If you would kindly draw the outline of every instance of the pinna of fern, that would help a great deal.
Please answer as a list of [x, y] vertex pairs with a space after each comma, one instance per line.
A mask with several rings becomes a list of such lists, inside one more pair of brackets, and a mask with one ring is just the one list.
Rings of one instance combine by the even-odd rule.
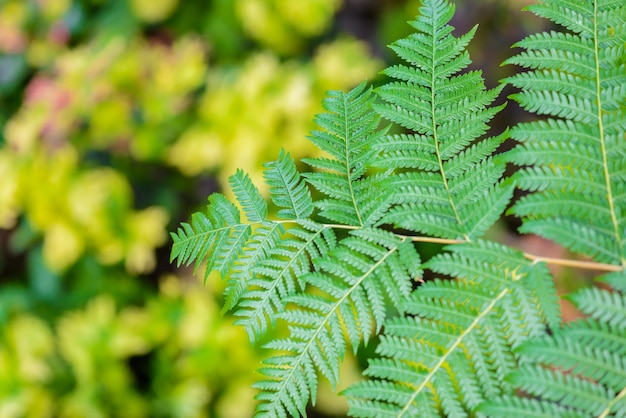
[[393, 169], [397, 172], [382, 181], [383, 188], [390, 191], [390, 202], [393, 206], [380, 221], [417, 233], [453, 240], [469, 240], [481, 236], [499, 217], [512, 197], [512, 186], [501, 182], [506, 163], [498, 156], [492, 156], [497, 147], [508, 137], [508, 131], [494, 137], [482, 138], [489, 128], [488, 123], [505, 105], [491, 106], [503, 87], [486, 90], [480, 71], [463, 71], [471, 62], [466, 47], [476, 31], [476, 27], [458, 38], [452, 35], [453, 27], [448, 24], [454, 14], [454, 6], [446, 0], [424, 1], [417, 19], [410, 23], [417, 32], [389, 46], [406, 64], [393, 65], [382, 72], [393, 80], [379, 87], [376, 92], [383, 99], [383, 104], [375, 104], [376, 110], [385, 118], [405, 128], [407, 133], [387, 136], [376, 144], [377, 154], [375, 164], [382, 168]]
[[538, 417], [621, 417], [626, 415], [626, 296], [620, 292], [588, 288], [573, 294], [568, 298], [589, 317], [572, 322], [550, 335], [532, 339], [517, 347], [516, 354], [520, 356], [521, 367], [508, 375], [506, 379], [522, 393], [529, 394], [532, 398], [509, 395], [488, 400], [477, 409], [491, 417], [529, 416]]
[[529, 6], [529, 10], [566, 28], [563, 32], [552, 31], [531, 35], [515, 45], [526, 50], [506, 61], [529, 69], [504, 80], [522, 90], [512, 96], [525, 110], [545, 115], [546, 119], [517, 125], [511, 131], [511, 136], [522, 143], [508, 155], [511, 161], [523, 167], [514, 177], [519, 188], [533, 192], [516, 203], [511, 212], [523, 219], [521, 232], [538, 234], [603, 263], [626, 266], [626, 114], [626, 4], [621, 0], [549, 0]]
[[436, 273], [454, 276], [455, 280], [435, 279], [420, 286], [406, 302], [403, 308], [408, 315], [387, 320], [377, 351], [379, 358], [371, 359], [365, 374], [372, 379], [352, 386], [344, 391], [350, 405], [350, 415], [366, 417], [469, 416], [486, 400], [503, 395], [512, 395], [515, 387], [504, 378], [518, 367], [518, 358], [512, 349], [522, 345], [529, 338], [545, 335], [547, 323], [556, 328], [561, 324], [556, 293], [549, 273], [545, 266], [539, 269], [520, 252], [488, 241], [476, 240], [475, 242], [450, 246], [450, 253], [441, 253], [424, 265]]
[[339, 381], [339, 364], [350, 345], [354, 350], [375, 331], [379, 331], [389, 312], [388, 301], [397, 311], [410, 292], [413, 280], [421, 274], [421, 260], [410, 240], [372, 226], [387, 206], [385, 193], [376, 188], [377, 183], [364, 175], [370, 167], [373, 144], [380, 140], [385, 130], [378, 130], [379, 117], [371, 109], [372, 98], [371, 90], [362, 85], [347, 93], [331, 92], [324, 103], [327, 113], [317, 116], [316, 120], [321, 130], [312, 132], [311, 140], [330, 156], [305, 161], [322, 172], [304, 174], [310, 184], [326, 197], [315, 202], [322, 216], [338, 224], [324, 224], [330, 228], [347, 230], [348, 234], [326, 255], [313, 260], [315, 268], [300, 279], [306, 284], [306, 292], [297, 292], [284, 299], [292, 308], [280, 312], [278, 317], [287, 322], [290, 336], [272, 341], [266, 346], [279, 353], [265, 360], [259, 371], [264, 377], [254, 385], [260, 390], [258, 412], [260, 416], [303, 416], [309, 400], [315, 403], [318, 383], [318, 371], [335, 387]]

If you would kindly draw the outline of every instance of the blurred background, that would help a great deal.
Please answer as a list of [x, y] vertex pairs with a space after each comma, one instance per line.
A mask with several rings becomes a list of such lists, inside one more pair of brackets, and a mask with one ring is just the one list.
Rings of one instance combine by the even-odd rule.
[[[255, 405], [250, 385], [263, 354], [260, 348], [251, 347], [243, 330], [232, 325], [232, 317], [221, 315], [221, 281], [217, 278], [204, 284], [187, 269], [177, 269], [169, 263], [170, 231], [204, 205], [210, 192], [226, 191], [226, 178], [241, 166], [262, 186], [262, 162], [273, 160], [283, 146], [297, 159], [316, 153], [306, 139], [314, 114], [320, 111], [326, 89], [348, 89], [365, 79], [375, 84], [381, 81], [378, 71], [394, 61], [386, 45], [412, 31], [405, 22], [415, 17], [420, 4], [414, 0], [0, 0], [0, 418], [43, 417], [220, 417], [251, 417]], [[490, 88], [513, 70], [499, 65], [511, 52], [510, 45], [542, 24], [519, 10], [530, 1], [459, 0], [454, 25], [461, 34], [477, 23], [481, 25], [471, 50], [474, 68], [483, 68]], [[324, 387], [311, 416], [344, 416], [347, 404]], [[364, 359], [350, 359], [345, 366], [344, 386], [357, 378]], [[515, 122], [515, 109], [496, 122], [500, 129]]]

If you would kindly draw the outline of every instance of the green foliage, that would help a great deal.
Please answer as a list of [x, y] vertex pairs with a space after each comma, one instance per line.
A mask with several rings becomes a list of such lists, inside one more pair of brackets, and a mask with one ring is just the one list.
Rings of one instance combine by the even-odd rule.
[[[392, 79], [373, 91], [362, 84], [348, 93], [330, 91], [310, 138], [327, 156], [303, 160], [315, 170], [301, 174], [285, 151], [275, 162], [266, 165], [265, 178], [278, 219], [270, 219], [267, 205], [248, 177], [239, 170], [230, 180], [239, 209], [220, 194], [211, 195], [206, 213], [196, 213], [173, 234], [172, 259], [182, 264], [206, 265], [207, 273], [216, 269], [227, 282], [226, 309], [235, 309], [253, 342], [270, 338], [265, 346], [273, 351], [260, 368], [258, 416], [305, 416], [309, 400], [315, 405], [320, 374], [335, 388], [339, 385], [339, 367], [350, 345], [355, 352], [375, 335], [381, 339], [365, 373], [369, 379], [344, 390], [354, 416], [501, 416], [621, 416], [625, 410], [626, 358], [623, 353], [624, 289], [626, 202], [624, 198], [626, 77], [624, 55], [626, 12], [623, 2], [610, 0], [551, 0], [528, 7], [566, 29], [531, 36], [518, 44], [528, 50], [507, 61], [532, 69], [504, 80], [522, 90], [511, 97], [527, 110], [549, 118], [512, 127], [511, 135], [521, 143], [513, 151], [496, 154], [509, 132], [487, 137], [490, 122], [505, 106], [492, 104], [504, 87], [486, 90], [480, 72], [465, 70], [470, 62], [466, 48], [477, 28], [457, 37], [449, 23], [455, 8], [445, 0], [425, 0], [412, 26], [416, 32], [390, 46], [406, 64], [393, 65], [383, 72]], [[543, 258], [485, 239], [485, 234], [511, 202], [514, 186], [531, 192], [513, 205], [512, 213], [522, 218], [521, 231], [540, 234], [593, 259], [589, 261]], [[585, 289], [570, 297], [589, 318], [564, 325], [552, 276], [545, 262], [613, 272], [605, 278], [617, 291]], [[423, 242], [450, 244], [423, 264], [418, 243]], [[275, 338], [266, 335], [279, 319], [286, 323], [288, 335]], [[503, 178], [507, 161], [524, 166], [510, 178]], [[435, 275], [435, 279], [422, 279], [425, 268]], [[381, 116], [392, 124], [379, 127]]]
[[482, 405], [479, 410], [493, 417], [510, 416], [532, 410], [535, 416], [615, 416], [622, 416], [626, 411], [626, 370], [625, 353], [626, 331], [624, 325], [626, 321], [626, 299], [622, 293], [589, 288], [573, 294], [569, 298], [590, 318], [571, 322], [551, 336], [538, 337], [527, 341], [516, 349], [522, 367], [507, 376], [507, 380], [515, 387], [530, 395], [535, 399], [522, 401], [509, 396], [491, 400]]
[[[182, 418], [193, 416], [246, 416], [252, 414], [254, 407], [249, 393], [251, 380], [248, 370], [260, 361], [247, 345], [245, 333], [221, 318], [213, 292], [191, 282], [184, 289], [179, 279], [171, 276], [161, 281], [159, 292], [147, 299], [145, 306], [120, 307], [110, 295], [101, 295], [91, 300], [84, 308], [65, 312], [53, 326], [32, 314], [18, 316], [3, 324], [1, 333], [0, 360], [0, 412], [3, 417], [47, 417], [53, 411], [55, 417], [97, 416], [124, 416], [131, 417], [162, 416]], [[153, 377], [151, 382], [137, 382], [133, 367], [141, 363]]]
[[531, 261], [525, 259], [521, 253], [495, 243], [480, 240], [470, 244], [460, 244], [450, 248], [451, 253], [441, 253], [424, 265], [436, 273], [457, 277], [454, 281], [437, 279], [421, 285], [406, 302], [404, 309], [409, 315], [388, 321], [377, 352], [382, 358], [372, 359], [365, 375], [377, 378], [350, 387], [345, 393], [351, 403], [351, 414], [361, 416], [440, 416], [461, 416], [474, 409], [486, 400], [504, 394], [511, 394], [513, 387], [503, 378], [518, 367], [518, 360], [512, 350], [529, 337], [544, 335], [548, 319], [555, 326], [559, 326], [559, 316], [548, 318], [543, 308], [553, 309], [557, 302], [549, 273], [544, 268], [541, 276], [530, 280], [528, 276], [537, 274]]
[[397, 81], [389, 82], [379, 88], [378, 93], [385, 103], [375, 108], [385, 118], [406, 128], [408, 133], [389, 136], [377, 146], [378, 155], [374, 165], [403, 171], [382, 181], [382, 188], [391, 191], [392, 208], [383, 216], [383, 221], [411, 231], [449, 239], [470, 239], [480, 235], [497, 220], [512, 195], [512, 186], [501, 187], [499, 181], [504, 171], [504, 161], [489, 156], [506, 138], [506, 133], [492, 138], [477, 139], [488, 130], [488, 123], [504, 106], [490, 106], [503, 87], [487, 91], [477, 70], [459, 74], [471, 62], [465, 48], [476, 29], [456, 39], [450, 34], [452, 27], [448, 25], [454, 11], [447, 3], [435, 2], [422, 9], [417, 21], [410, 23], [418, 32], [391, 45], [398, 56], [412, 66], [398, 65], [386, 69], [384, 73]]
[[533, 35], [518, 43], [525, 51], [511, 58], [506, 62], [532, 69], [505, 80], [523, 90], [512, 97], [526, 110], [548, 117], [544, 120], [520, 124], [512, 130], [512, 137], [521, 142], [520, 146], [510, 154], [511, 161], [525, 167], [516, 174], [516, 183], [521, 189], [538, 192], [522, 198], [511, 211], [525, 220], [521, 231], [534, 233], [556, 241], [567, 248], [606, 263], [626, 265], [626, 245], [623, 238], [626, 212], [622, 211], [626, 203], [625, 151], [624, 135], [626, 115], [624, 104], [626, 57], [624, 50], [626, 6], [620, 1], [598, 1], [579, 6], [569, 2], [537, 4], [528, 8], [538, 15], [548, 17], [572, 32], [550, 32]]

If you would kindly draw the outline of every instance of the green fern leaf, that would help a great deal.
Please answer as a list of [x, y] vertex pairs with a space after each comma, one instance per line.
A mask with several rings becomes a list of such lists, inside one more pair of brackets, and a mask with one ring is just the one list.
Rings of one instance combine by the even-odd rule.
[[[205, 277], [216, 270], [226, 282], [224, 311], [232, 310], [254, 343], [282, 319], [288, 332], [265, 345], [274, 353], [261, 365], [257, 415], [274, 417], [305, 416], [308, 402], [316, 403], [319, 375], [338, 386], [340, 365], [347, 351], [368, 343], [375, 333], [381, 340], [365, 374], [371, 379], [346, 389], [351, 415], [372, 416], [551, 416], [626, 415], [626, 272], [626, 105], [626, 7], [621, 0], [548, 0], [528, 8], [570, 30], [532, 35], [518, 44], [525, 51], [507, 61], [529, 70], [506, 80], [522, 90], [512, 97], [526, 109], [547, 118], [515, 126], [511, 135], [521, 143], [511, 153], [495, 154], [510, 132], [486, 138], [489, 123], [504, 106], [493, 105], [503, 86], [487, 91], [480, 72], [465, 70], [470, 62], [466, 48], [477, 28], [457, 38], [449, 24], [455, 9], [447, 0], [424, 0], [412, 34], [391, 47], [408, 64], [389, 66], [384, 73], [392, 79], [373, 91], [363, 83], [348, 93], [330, 91], [309, 139], [327, 155], [303, 160], [315, 171], [300, 174], [288, 153], [281, 151], [276, 161], [266, 164], [265, 179], [274, 208], [270, 208], [244, 171], [238, 170], [229, 180], [236, 202], [230, 202], [221, 194], [211, 195], [206, 212], [195, 214], [173, 234], [172, 260], [199, 268], [206, 263]], [[524, 219], [520, 231], [539, 234], [607, 265], [588, 264], [612, 272], [602, 279], [618, 291], [584, 290], [569, 297], [589, 318], [563, 326], [555, 285], [542, 259], [480, 238], [508, 206], [515, 186], [530, 192], [516, 203], [511, 212]], [[456, 243], [423, 264], [414, 243], [421, 241]], [[508, 161], [524, 166], [512, 179], [502, 180]], [[442, 277], [415, 286], [425, 266]], [[379, 125], [381, 117], [400, 126], [391, 134]], [[400, 235], [394, 228], [400, 228], [423, 236]], [[269, 218], [276, 208], [278, 220]]]
[[310, 184], [329, 198], [314, 203], [321, 210], [319, 214], [325, 218], [346, 225], [364, 226], [373, 224], [387, 206], [385, 200], [379, 190], [375, 190], [370, 178], [363, 178], [368, 169], [373, 153], [373, 145], [380, 141], [386, 130], [377, 130], [380, 118], [371, 108], [373, 100], [370, 89], [366, 90], [366, 84], [362, 83], [347, 94], [336, 91], [331, 91], [323, 104], [328, 113], [317, 115], [315, 121], [323, 131], [313, 131], [309, 139], [322, 150], [329, 154], [333, 159], [324, 158], [304, 159], [303, 161], [313, 167], [324, 171], [304, 174]]
[[623, 270], [615, 272], [606, 275], [600, 278], [600, 280], [608, 284], [613, 288], [623, 293], [626, 293], [626, 270]]
[[276, 215], [284, 219], [306, 219], [313, 213], [313, 205], [309, 191], [297, 171], [293, 160], [288, 154], [281, 150], [277, 161], [265, 164], [266, 170], [264, 173], [265, 180], [270, 190], [270, 196], [275, 205], [281, 208]]
[[205, 279], [212, 270], [218, 271], [227, 282], [223, 312], [236, 309], [237, 323], [244, 326], [252, 342], [262, 336], [275, 323], [277, 312], [284, 310], [284, 298], [304, 287], [301, 276], [311, 271], [313, 260], [323, 256], [335, 246], [335, 238], [331, 229], [307, 220], [313, 209], [309, 192], [288, 155], [281, 152], [278, 161], [269, 164], [265, 173], [273, 201], [280, 207], [279, 213], [287, 221], [274, 221], [267, 219], [267, 205], [247, 174], [240, 170], [228, 179], [248, 221], [241, 221], [239, 209], [220, 194], [214, 194], [210, 197], [207, 212], [193, 214], [191, 224], [184, 223], [172, 237], [174, 242], [172, 256], [179, 264], [188, 264], [195, 261], [195, 270], [206, 262]]
[[[377, 379], [355, 385], [346, 390], [353, 415], [360, 415], [372, 407], [383, 416], [416, 416], [422, 413], [437, 415], [441, 410], [445, 416], [464, 416], [487, 399], [512, 392], [512, 388], [503, 378], [518, 367], [513, 348], [532, 336], [545, 335], [546, 327], [538, 307], [540, 300], [522, 284], [534, 266], [518, 252], [493, 243], [479, 241], [471, 244], [461, 244], [449, 248], [451, 252], [436, 256], [425, 265], [436, 272], [457, 277], [457, 280], [434, 280], [419, 287], [403, 308], [412, 315], [388, 320], [377, 352], [382, 358], [372, 359], [365, 374]], [[548, 303], [557, 304], [556, 294]]]
[[529, 10], [568, 29], [569, 33], [552, 31], [530, 36], [515, 45], [526, 50], [505, 62], [530, 69], [505, 80], [522, 90], [511, 97], [528, 111], [547, 116], [548, 120], [521, 124], [512, 129], [511, 136], [522, 143], [509, 154], [510, 161], [525, 167], [515, 177], [518, 186], [525, 190], [537, 192], [521, 199], [511, 212], [523, 218], [521, 232], [538, 234], [558, 242], [573, 251], [587, 255], [601, 262], [626, 266], [626, 189], [624, 179], [626, 168], [626, 146], [624, 142], [626, 111], [626, 62], [624, 51], [625, 34], [623, 29], [626, 19], [626, 5], [620, 0], [594, 0], [578, 1], [552, 0], [529, 6]]
[[[265, 257], [256, 259], [254, 264], [250, 266], [251, 276], [246, 283], [247, 290], [242, 301], [238, 302], [239, 309], [234, 313], [238, 317], [236, 324], [244, 326], [253, 342], [265, 334], [268, 328], [273, 328], [278, 314], [283, 311], [288, 296], [300, 291], [304, 288], [303, 276], [311, 271], [311, 263], [324, 256], [336, 246], [336, 238], [331, 228], [309, 221], [300, 221], [288, 229], [288, 235], [282, 235], [280, 240], [274, 245], [266, 250]], [[268, 236], [278, 230], [278, 224], [263, 225], [263, 233], [258, 233], [259, 238]], [[268, 247], [261, 241], [255, 241], [247, 249], [248, 253], [256, 250], [255, 245], [261, 248]]]
[[599, 321], [606, 322], [613, 326], [621, 328], [626, 328], [626, 299], [618, 293], [614, 293], [596, 288], [588, 288], [580, 291], [575, 294], [568, 297], [571, 300], [586, 314]]
[[529, 418], [586, 418], [587, 416], [580, 412], [571, 410], [566, 406], [545, 402], [534, 399], [519, 398], [512, 396], [505, 396], [491, 402], [480, 405], [477, 409], [478, 412], [484, 414], [489, 417], [498, 418], [522, 417]]
[[266, 220], [267, 216], [267, 205], [257, 188], [254, 186], [248, 175], [243, 172], [243, 170], [237, 170], [236, 174], [229, 178], [229, 183], [249, 222], [260, 222]]
[[479, 236], [497, 220], [512, 196], [512, 186], [501, 184], [500, 180], [504, 172], [504, 160], [489, 157], [507, 137], [507, 132], [492, 138], [480, 138], [488, 129], [487, 122], [504, 107], [491, 105], [503, 87], [486, 90], [480, 72], [460, 73], [470, 62], [466, 47], [477, 28], [458, 38], [451, 36], [452, 27], [448, 24], [454, 13], [454, 7], [444, 0], [425, 1], [417, 20], [410, 23], [418, 32], [391, 45], [398, 56], [412, 66], [398, 65], [389, 68], [383, 72], [396, 80], [379, 87], [376, 92], [386, 103], [374, 106], [381, 116], [413, 132], [406, 134], [389, 135], [375, 145], [378, 151], [376, 166], [398, 170], [403, 174], [390, 176], [381, 181], [381, 189], [389, 191], [393, 207], [380, 221], [412, 231], [449, 239], [469, 239]]
[[[507, 378], [514, 386], [537, 398], [532, 402], [542, 410], [551, 410], [565, 404], [574, 416], [608, 416], [612, 413], [619, 417], [624, 408], [626, 393], [626, 331], [624, 313], [626, 297], [620, 293], [601, 290], [590, 290], [586, 289], [576, 293], [570, 298], [575, 304], [592, 318], [571, 322], [561, 329], [554, 330], [554, 335], [530, 339], [519, 346], [516, 351], [525, 366], [511, 373]], [[501, 410], [505, 411], [525, 401], [512, 397], [505, 397], [485, 402], [479, 410], [484, 412]], [[493, 416], [504, 416], [500, 412]]]
[[269, 359], [259, 371], [266, 377], [254, 385], [263, 391], [257, 397], [261, 402], [258, 412], [271, 416], [282, 416], [288, 413], [295, 416], [301, 413], [310, 398], [314, 403], [318, 382], [315, 370], [319, 371], [335, 386], [338, 382], [339, 362], [343, 359], [348, 343], [356, 350], [361, 341], [367, 342], [373, 330], [379, 331], [388, 313], [387, 299], [398, 309], [410, 293], [412, 280], [420, 271], [414, 269], [420, 260], [411, 243], [388, 232], [376, 229], [360, 229], [354, 231], [325, 257], [317, 260], [319, 269], [304, 276], [303, 280], [310, 286], [317, 289], [317, 293], [301, 293], [286, 298], [295, 307], [281, 313], [280, 317], [289, 323], [290, 337], [270, 342], [266, 347], [284, 353]]
[[207, 264], [205, 275], [205, 281], [211, 271], [216, 270], [224, 277], [242, 251], [250, 232], [249, 225], [241, 222], [239, 210], [221, 194], [214, 194], [209, 197], [209, 204], [206, 214], [196, 213], [192, 216], [191, 224], [183, 223], [176, 234], [172, 233], [173, 245], [171, 259], [177, 259], [177, 265], [188, 264], [195, 261], [195, 273], [205, 260]]

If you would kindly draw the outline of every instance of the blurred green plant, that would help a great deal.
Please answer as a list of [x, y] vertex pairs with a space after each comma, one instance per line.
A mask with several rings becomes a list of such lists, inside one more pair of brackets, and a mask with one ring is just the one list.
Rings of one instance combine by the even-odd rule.
[[[259, 361], [255, 352], [247, 348], [245, 332], [232, 327], [232, 321], [222, 319], [212, 292], [194, 282], [183, 283], [173, 275], [161, 280], [159, 293], [150, 298], [144, 306], [119, 308], [112, 297], [103, 295], [91, 300], [84, 309], [64, 313], [53, 326], [29, 313], [12, 318], [2, 329], [0, 355], [0, 414], [3, 418], [32, 417], [143, 417], [147, 416], [160, 417], [250, 416], [254, 408], [252, 397], [242, 393], [251, 382], [248, 370]], [[150, 380], [141, 381], [145, 373], [149, 373]]]
[[[268, 52], [253, 54], [237, 69], [219, 68], [209, 71], [206, 90], [200, 100], [196, 119], [169, 150], [167, 160], [188, 176], [197, 175], [209, 169], [219, 169], [218, 177], [222, 186], [228, 185], [226, 174], [241, 166], [247, 167], [252, 177], [260, 179], [262, 175], [262, 163], [287, 143], [293, 144], [296, 154], [302, 156], [317, 152], [305, 138], [313, 126], [310, 116], [321, 111], [321, 101], [326, 90], [354, 85], [361, 79], [371, 77], [381, 68], [382, 63], [370, 57], [363, 43], [347, 38], [343, 38], [318, 48], [311, 62], [288, 61], [283, 63], [274, 55]], [[261, 141], [260, 138], [271, 138], [271, 141]]]
[[[241, 165], [260, 175], [262, 161], [290, 140], [300, 139], [298, 150], [303, 156], [311, 151], [304, 138], [325, 90], [329, 88], [345, 88], [361, 78], [373, 75], [381, 64], [369, 58], [364, 45], [355, 40], [343, 39], [321, 47], [311, 63], [281, 62], [270, 53], [252, 55], [238, 71], [226, 68], [207, 69], [204, 45], [197, 39], [185, 36], [170, 46], [138, 41], [128, 42], [118, 38], [69, 51], [58, 58], [53, 73], [36, 76], [29, 85], [23, 106], [7, 124], [5, 131], [6, 143], [0, 150], [4, 176], [0, 181], [0, 194], [7, 202], [0, 210], [0, 227], [12, 227], [21, 213], [26, 216], [29, 227], [43, 235], [43, 254], [48, 266], [55, 272], [67, 270], [86, 251], [94, 251], [100, 263], [113, 264], [124, 260], [129, 273], [151, 272], [155, 263], [152, 249], [164, 244], [168, 214], [164, 207], [154, 206], [135, 211], [127, 160], [165, 162], [177, 167], [186, 175], [195, 175], [219, 168], [229, 169]], [[207, 87], [199, 100], [193, 94], [206, 83]], [[257, 141], [258, 135], [275, 139], [267, 144]], [[347, 74], [336, 69], [352, 66]]]

